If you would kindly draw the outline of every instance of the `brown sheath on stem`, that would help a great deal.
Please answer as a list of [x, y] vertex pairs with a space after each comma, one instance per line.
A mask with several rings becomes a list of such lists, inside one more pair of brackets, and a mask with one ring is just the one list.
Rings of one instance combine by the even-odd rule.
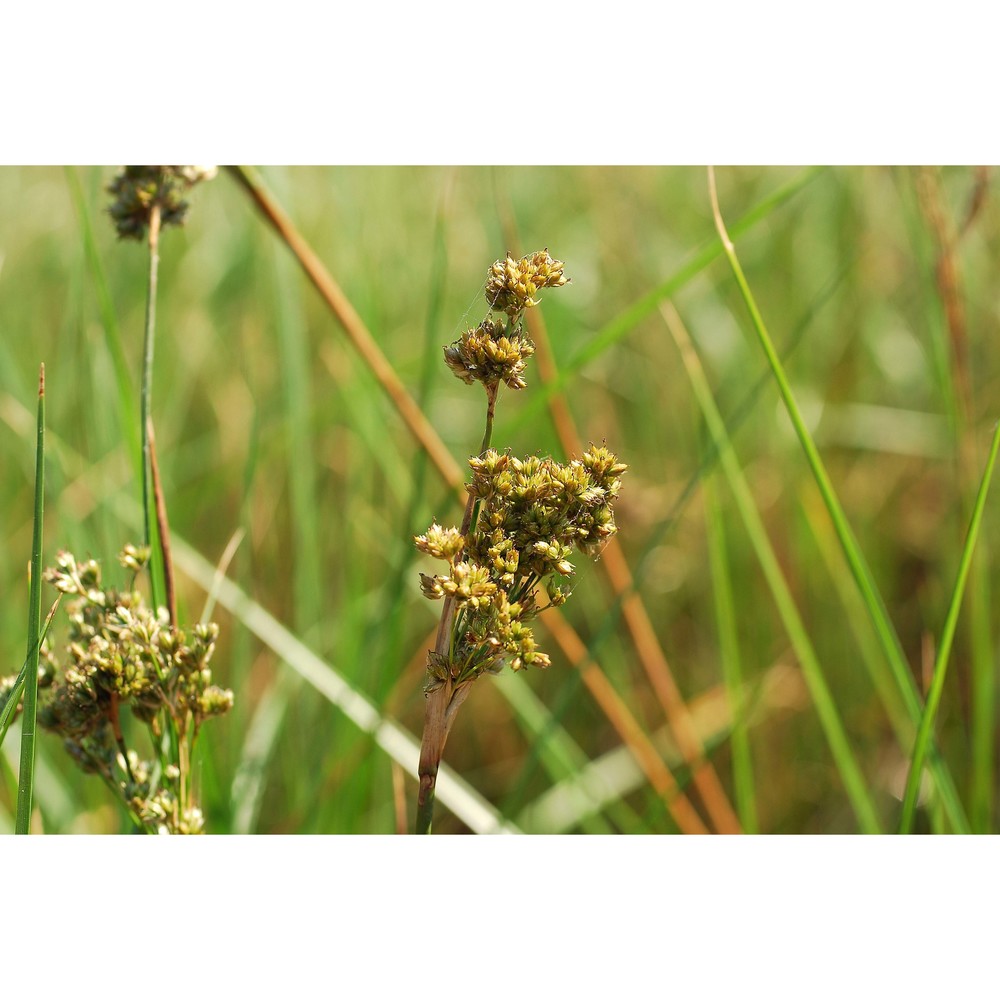
[[467, 682], [456, 688], [449, 680], [426, 697], [425, 717], [418, 771], [419, 782], [416, 829], [416, 833], [430, 833], [436, 779], [446, 742], [458, 710], [471, 690], [472, 682]]
[[[435, 783], [445, 744], [458, 709], [468, 696], [473, 681], [466, 681], [456, 688], [449, 675], [442, 685], [427, 695], [425, 710], [425, 720], [418, 771], [419, 784], [416, 829], [416, 833], [429, 833], [432, 819]], [[451, 651], [451, 633], [457, 610], [457, 602], [454, 596], [450, 595], [445, 598], [435, 644], [435, 653], [440, 657], [447, 657]], [[490, 445], [499, 384], [486, 385], [487, 403], [486, 429], [479, 453], [480, 458]], [[461, 535], [467, 536], [472, 527], [476, 503], [475, 498], [469, 493], [461, 527]]]

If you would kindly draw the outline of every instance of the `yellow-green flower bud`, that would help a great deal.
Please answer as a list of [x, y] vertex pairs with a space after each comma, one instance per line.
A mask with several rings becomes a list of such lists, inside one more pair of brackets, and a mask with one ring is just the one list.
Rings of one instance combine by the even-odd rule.
[[547, 287], [558, 287], [567, 283], [569, 279], [565, 277], [563, 262], [553, 259], [546, 250], [533, 253], [515, 261], [508, 251], [505, 259], [496, 261], [489, 267], [484, 292], [490, 308], [514, 317], [525, 309], [539, 304], [533, 297], [539, 289]]
[[453, 562], [462, 551], [464, 544], [464, 539], [460, 532], [454, 527], [446, 529], [434, 522], [424, 535], [415, 536], [414, 541], [417, 549], [435, 558]]

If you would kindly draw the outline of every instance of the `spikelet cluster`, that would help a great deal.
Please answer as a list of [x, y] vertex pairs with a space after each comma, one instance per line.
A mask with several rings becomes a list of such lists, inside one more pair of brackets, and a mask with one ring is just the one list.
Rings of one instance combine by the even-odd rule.
[[450, 656], [429, 654], [427, 690], [433, 690], [447, 679], [459, 686], [486, 672], [498, 672], [506, 662], [516, 671], [528, 666], [548, 667], [550, 658], [538, 649], [529, 622], [540, 612], [539, 593], [544, 588], [550, 605], [563, 604], [569, 592], [565, 582], [576, 572], [570, 559], [575, 551], [593, 555], [616, 531], [613, 509], [626, 467], [605, 446], [592, 447], [579, 459], [563, 464], [549, 458], [518, 458], [492, 449], [469, 461], [473, 476], [467, 490], [478, 503], [478, 518], [468, 534], [435, 523], [414, 541], [420, 551], [448, 563], [448, 572], [436, 575], [421, 574], [421, 590], [428, 599], [454, 598], [458, 605]]
[[145, 237], [153, 206], [159, 204], [162, 226], [182, 224], [189, 206], [183, 195], [198, 182], [214, 178], [217, 168], [213, 166], [126, 166], [106, 189], [114, 197], [109, 210], [119, 238], [141, 240]]
[[[210, 664], [219, 632], [215, 623], [200, 623], [187, 630], [170, 627], [165, 611], [149, 609], [138, 591], [104, 587], [100, 565], [94, 560], [80, 561], [64, 550], [44, 573], [45, 580], [68, 597], [69, 634], [64, 656], [56, 657], [47, 644], [44, 648], [45, 676], [38, 717], [41, 725], [63, 738], [65, 748], [85, 772], [98, 774], [117, 792], [137, 824], [150, 832], [199, 833], [204, 825], [200, 810], [181, 794], [181, 770], [173, 764], [158, 769], [123, 744], [120, 713], [127, 707], [135, 719], [149, 728], [154, 748], [161, 742], [168, 717], [179, 740], [193, 742], [205, 720], [228, 712], [234, 702], [233, 693], [214, 684]], [[122, 566], [136, 573], [148, 560], [148, 550], [128, 545], [119, 557]]]
[[553, 259], [546, 248], [515, 261], [508, 252], [506, 259], [495, 261], [488, 271], [484, 292], [492, 312], [503, 314], [502, 318], [488, 317], [475, 327], [465, 331], [460, 339], [444, 348], [445, 362], [455, 375], [467, 383], [479, 382], [492, 392], [502, 382], [512, 389], [519, 390], [525, 387], [524, 373], [527, 361], [534, 353], [534, 345], [524, 330], [523, 317], [525, 310], [539, 304], [535, 297], [540, 289], [560, 287], [570, 280], [565, 276], [563, 262]]
[[540, 289], [560, 287], [570, 280], [565, 276], [563, 262], [552, 258], [546, 248], [515, 261], [508, 251], [505, 259], [494, 262], [488, 270], [485, 295], [491, 310], [502, 312], [512, 317], [539, 303], [534, 297]]

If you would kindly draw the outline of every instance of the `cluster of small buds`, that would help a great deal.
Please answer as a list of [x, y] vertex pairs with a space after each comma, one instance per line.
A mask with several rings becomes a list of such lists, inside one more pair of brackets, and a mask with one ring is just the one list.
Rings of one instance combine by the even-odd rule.
[[159, 788], [151, 795], [141, 800], [135, 800], [132, 804], [143, 825], [152, 832], [160, 834], [200, 834], [204, 832], [204, 817], [199, 807], [189, 807], [179, 814], [177, 796], [168, 788]]
[[534, 297], [540, 289], [548, 287], [555, 288], [568, 283], [569, 279], [565, 276], [563, 262], [552, 258], [546, 248], [515, 261], [508, 251], [505, 259], [494, 262], [488, 270], [485, 293], [490, 308], [514, 317], [539, 303]]
[[147, 230], [153, 206], [159, 204], [162, 226], [182, 224], [189, 205], [182, 197], [193, 185], [216, 176], [217, 168], [213, 166], [126, 166], [107, 188], [114, 199], [109, 210], [120, 238], [142, 240]]
[[118, 557], [120, 565], [136, 574], [144, 570], [149, 563], [151, 552], [150, 546], [136, 546], [132, 544], [127, 544]]
[[[156, 789], [150, 783], [151, 766], [123, 746], [118, 711], [127, 705], [135, 718], [149, 727], [155, 744], [159, 743], [168, 716], [179, 738], [194, 740], [205, 719], [226, 713], [233, 706], [233, 693], [212, 683], [211, 661], [219, 631], [215, 623], [197, 624], [186, 631], [170, 626], [166, 611], [152, 612], [138, 592], [103, 588], [100, 565], [94, 560], [79, 562], [71, 553], [62, 551], [43, 578], [71, 600], [67, 608], [70, 627], [64, 662], [60, 665], [47, 649], [42, 650], [55, 675], [40, 701], [39, 723], [62, 737], [67, 750], [85, 771], [99, 774], [120, 792], [125, 805], [144, 827], [171, 832], [198, 832], [201, 823], [190, 807], [178, 810], [179, 768], [168, 763]], [[137, 572], [148, 560], [148, 551], [128, 545], [118, 558], [122, 566]]]
[[569, 281], [563, 271], [563, 263], [552, 258], [545, 249], [515, 261], [508, 252], [506, 259], [495, 261], [488, 271], [485, 294], [491, 309], [507, 315], [505, 321], [487, 317], [477, 326], [466, 331], [459, 340], [444, 348], [445, 361], [454, 374], [468, 384], [479, 382], [494, 392], [501, 381], [514, 391], [526, 387], [524, 376], [527, 360], [535, 353], [534, 345], [523, 329], [522, 319], [525, 310], [538, 304], [534, 297], [541, 288], [561, 286]]
[[467, 330], [459, 340], [444, 349], [445, 361], [454, 374], [468, 384], [478, 381], [488, 386], [497, 386], [501, 381], [514, 390], [523, 389], [526, 385], [523, 375], [527, 361], [534, 353], [534, 345], [518, 326], [507, 336], [503, 325], [487, 318], [475, 328]]
[[418, 550], [448, 563], [447, 574], [430, 576], [421, 573], [421, 590], [429, 599], [454, 598], [458, 607], [451, 658], [432, 655], [428, 663], [430, 691], [450, 676], [453, 683], [464, 683], [485, 671], [496, 672], [507, 662], [516, 670], [530, 665], [547, 667], [549, 658], [538, 650], [528, 623], [541, 610], [537, 602], [538, 589], [544, 585], [551, 605], [563, 604], [569, 592], [554, 580], [574, 575], [570, 558], [574, 550], [593, 555], [616, 531], [613, 509], [626, 467], [604, 446], [593, 446], [579, 459], [563, 464], [549, 458], [519, 458], [491, 449], [469, 462], [473, 473], [468, 493], [478, 502], [478, 518], [468, 535], [436, 524], [414, 540]]

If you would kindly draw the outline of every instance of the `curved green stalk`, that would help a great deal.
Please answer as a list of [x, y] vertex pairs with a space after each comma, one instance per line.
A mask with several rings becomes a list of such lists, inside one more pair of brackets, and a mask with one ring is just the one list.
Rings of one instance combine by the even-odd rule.
[[707, 520], [708, 550], [723, 676], [732, 713], [731, 749], [734, 793], [739, 820], [744, 832], [751, 834], [759, 832], [752, 758], [748, 734], [749, 701], [743, 679], [734, 605], [733, 590], [722, 511], [711, 476], [706, 478], [703, 482]]
[[680, 352], [697, 400], [718, 451], [722, 468], [780, 616], [799, 661], [803, 675], [844, 787], [863, 833], [880, 833], [878, 816], [863, 775], [854, 757], [849, 740], [817, 656], [752, 496], [690, 338], [674, 314], [666, 313], [668, 326]]
[[17, 800], [16, 805], [15, 834], [29, 833], [34, 777], [34, 759], [38, 679], [38, 666], [41, 636], [41, 594], [44, 481], [44, 439], [45, 423], [44, 364], [40, 370], [37, 414], [33, 533], [29, 598], [27, 652], [24, 685], [24, 717], [22, 726]]
[[910, 769], [904, 794], [900, 833], [909, 833], [912, 829], [921, 774], [930, 741], [933, 724], [942, 695], [948, 662], [965, 587], [980, 526], [1000, 442], [1000, 421], [995, 428], [988, 460], [979, 488], [965, 543], [962, 551], [958, 574], [942, 633], [935, 662], [931, 685], [914, 745]]
[[[0, 745], [1, 747], [14, 717], [23, 694], [27, 672], [27, 658], [18, 674], [18, 675], [0, 714]], [[51, 607], [43, 624], [36, 649], [40, 650], [55, 613], [60, 603], [62, 595], [59, 595]]]

